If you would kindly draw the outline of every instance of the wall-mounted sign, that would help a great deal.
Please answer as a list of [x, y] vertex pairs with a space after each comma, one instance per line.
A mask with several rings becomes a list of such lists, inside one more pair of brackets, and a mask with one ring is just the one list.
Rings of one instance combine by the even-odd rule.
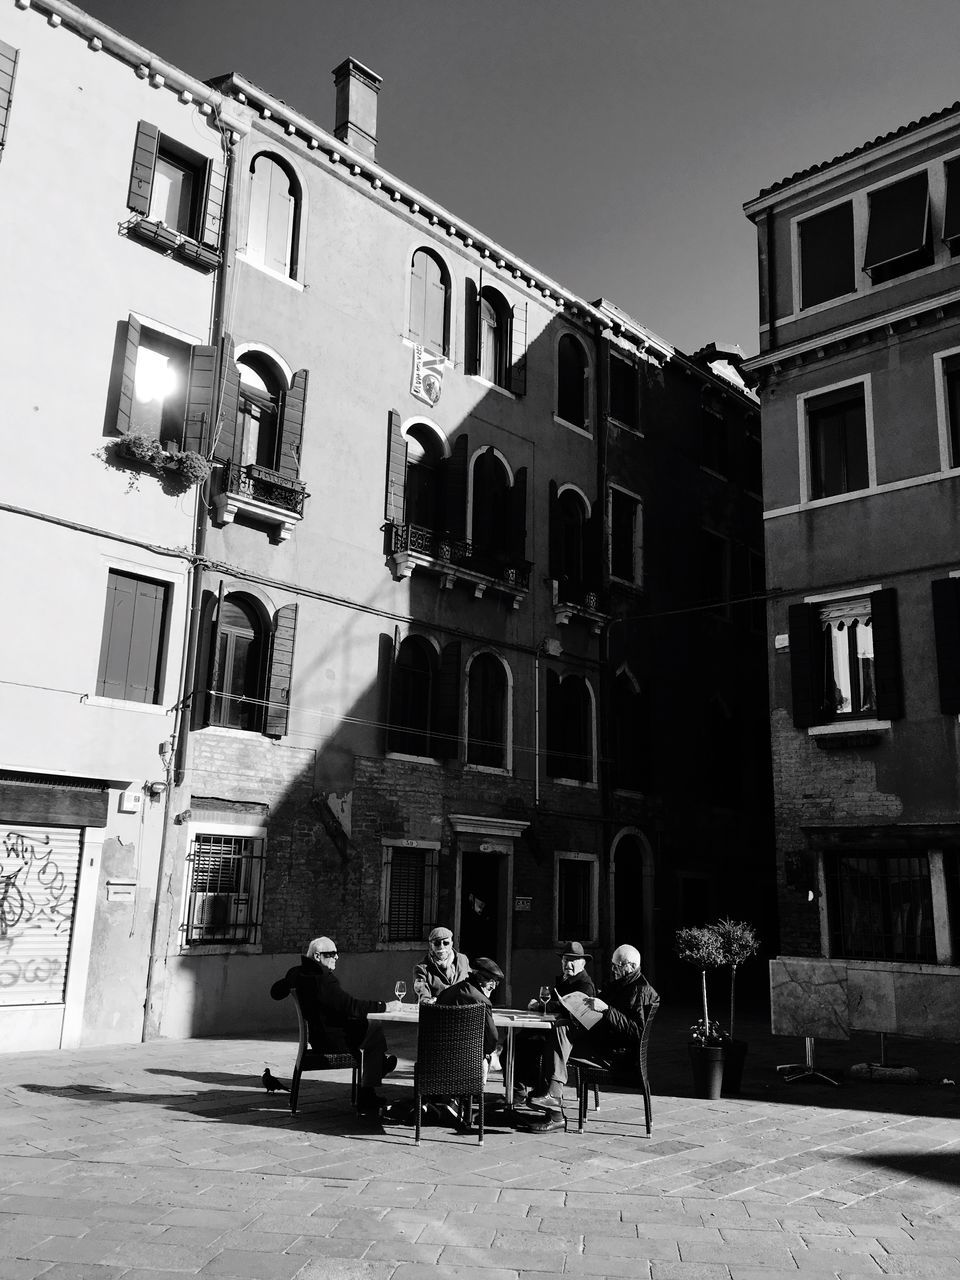
[[411, 393], [426, 404], [433, 406], [437, 404], [442, 391], [442, 384], [444, 357], [434, 355], [421, 346], [416, 344], [413, 348], [413, 359], [411, 383]]
[[532, 905], [532, 896], [515, 895], [514, 902], [514, 912], [530, 912]]

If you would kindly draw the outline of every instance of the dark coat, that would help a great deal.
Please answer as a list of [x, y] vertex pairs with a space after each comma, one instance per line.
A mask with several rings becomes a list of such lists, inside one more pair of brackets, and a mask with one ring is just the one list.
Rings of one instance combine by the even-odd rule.
[[296, 988], [308, 1027], [311, 1048], [318, 1052], [354, 1050], [366, 1034], [366, 1013], [385, 1011], [385, 1002], [355, 998], [343, 989], [335, 973], [316, 960], [302, 957], [300, 965], [291, 969], [271, 987], [271, 997], [278, 1000], [285, 998]]
[[437, 1004], [446, 1004], [459, 1006], [481, 1004], [486, 1006], [486, 1014], [484, 1034], [484, 1054], [488, 1056], [496, 1049], [499, 1041], [499, 1035], [493, 1018], [491, 1002], [487, 996], [467, 978], [442, 990], [437, 999]]
[[659, 996], [640, 971], [639, 972], [626, 978], [611, 978], [599, 994], [609, 1007], [604, 1013], [601, 1021], [589, 1034], [594, 1035], [599, 1034], [612, 1049], [634, 1049], [638, 1047], [646, 1020], [659, 1007]]
[[414, 967], [413, 974], [414, 982], [421, 980], [427, 984], [430, 990], [430, 997], [435, 999], [449, 986], [461, 982], [468, 977], [470, 969], [469, 958], [463, 953], [453, 951], [453, 975], [451, 979], [447, 979], [446, 972], [435, 961], [432, 955], [426, 955], [423, 960]]
[[[551, 988], [561, 995], [566, 995], [572, 992], [579, 992], [586, 996], [595, 996], [596, 988], [592, 978], [585, 969], [568, 979], [562, 974], [553, 981]], [[547, 1004], [547, 1012], [562, 1013], [563, 1007], [554, 995]]]

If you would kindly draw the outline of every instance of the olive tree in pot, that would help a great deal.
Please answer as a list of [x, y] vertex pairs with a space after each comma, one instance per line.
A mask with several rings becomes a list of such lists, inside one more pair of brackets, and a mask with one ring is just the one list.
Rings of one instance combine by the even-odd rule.
[[730, 985], [729, 1039], [727, 1047], [723, 1092], [736, 1097], [740, 1091], [744, 1061], [747, 1051], [747, 1042], [735, 1039], [735, 999], [737, 968], [758, 952], [760, 944], [755, 928], [747, 922], [723, 918], [710, 927], [715, 935], [720, 953], [722, 965], [730, 970]]
[[712, 925], [679, 929], [675, 936], [676, 953], [681, 960], [700, 970], [702, 1018], [690, 1028], [689, 1051], [697, 1096], [714, 1099], [720, 1097], [723, 1075], [725, 1046], [730, 1039], [717, 1022], [710, 1019], [708, 1006], [707, 971], [718, 968], [724, 963], [718, 938]]

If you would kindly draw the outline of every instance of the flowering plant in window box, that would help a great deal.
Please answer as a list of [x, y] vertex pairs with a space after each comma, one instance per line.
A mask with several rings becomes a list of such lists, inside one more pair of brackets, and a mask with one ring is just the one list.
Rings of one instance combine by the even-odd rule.
[[178, 452], [176, 456], [168, 462], [168, 466], [177, 472], [180, 479], [188, 486], [204, 482], [210, 474], [211, 470], [210, 462], [200, 453], [188, 450]]
[[120, 456], [157, 470], [165, 466], [168, 460], [168, 454], [160, 440], [144, 433], [129, 432], [115, 442], [116, 453]]

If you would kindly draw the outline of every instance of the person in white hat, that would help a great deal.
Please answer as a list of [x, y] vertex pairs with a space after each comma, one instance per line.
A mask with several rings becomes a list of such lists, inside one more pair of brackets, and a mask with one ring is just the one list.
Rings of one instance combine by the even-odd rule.
[[413, 968], [413, 989], [419, 1000], [434, 1001], [447, 987], [466, 980], [470, 971], [470, 963], [468, 957], [454, 948], [452, 931], [445, 926], [437, 926], [429, 934], [427, 952], [422, 961]]

